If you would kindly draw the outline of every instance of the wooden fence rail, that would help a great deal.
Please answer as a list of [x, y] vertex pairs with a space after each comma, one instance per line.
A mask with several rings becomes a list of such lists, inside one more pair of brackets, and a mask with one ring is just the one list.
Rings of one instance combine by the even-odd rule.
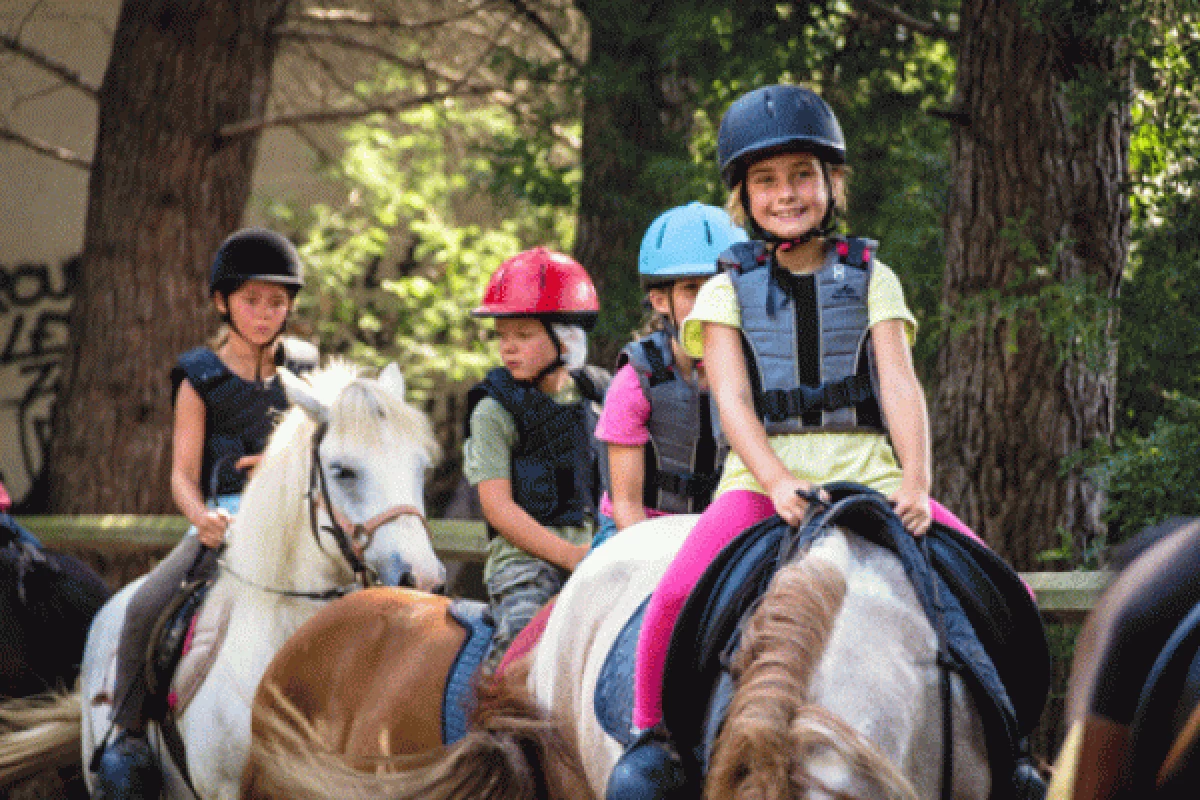
[[[164, 550], [173, 546], [186, 531], [188, 524], [182, 516], [110, 515], [78, 515], [74, 516], [22, 516], [18, 520], [51, 547], [98, 547], [117, 554], [123, 551]], [[1045, 615], [1060, 621], [1075, 621], [1085, 616], [1109, 582], [1111, 576], [1106, 572], [1038, 572], [1022, 573], [1023, 577], [1035, 594], [1039, 607]], [[475, 520], [431, 519], [430, 523], [436, 550], [445, 561], [478, 567], [485, 557], [487, 539], [483, 522]]]

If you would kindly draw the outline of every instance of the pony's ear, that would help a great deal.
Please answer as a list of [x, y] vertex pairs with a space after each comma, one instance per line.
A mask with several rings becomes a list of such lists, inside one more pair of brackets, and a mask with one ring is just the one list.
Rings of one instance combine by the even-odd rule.
[[405, 399], [406, 386], [404, 377], [399, 367], [395, 362], [391, 362], [381, 371], [378, 379], [381, 385], [398, 399], [402, 401]]
[[312, 391], [310, 385], [298, 377], [288, 369], [281, 367], [277, 371], [290, 403], [303, 409], [318, 424], [328, 420], [328, 409]]

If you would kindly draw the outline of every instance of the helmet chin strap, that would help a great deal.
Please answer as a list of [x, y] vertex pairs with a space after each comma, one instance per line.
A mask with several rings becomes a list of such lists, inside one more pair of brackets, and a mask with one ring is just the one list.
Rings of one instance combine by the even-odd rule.
[[556, 349], [556, 356], [554, 360], [540, 370], [534, 377], [531, 382], [534, 386], [538, 386], [542, 380], [559, 368], [561, 366], [565, 366], [565, 362], [563, 358], [563, 346], [560, 339], [553, 329], [552, 324], [547, 321], [543, 318], [539, 318]]
[[825, 215], [818, 226], [796, 237], [780, 237], [765, 230], [755, 220], [751, 211], [745, 179], [741, 181], [740, 198], [753, 237], [772, 245], [780, 252], [785, 252], [805, 244], [817, 238], [827, 236], [835, 231], [836, 209], [828, 165], [823, 159], [820, 163], [826, 189], [827, 203]]

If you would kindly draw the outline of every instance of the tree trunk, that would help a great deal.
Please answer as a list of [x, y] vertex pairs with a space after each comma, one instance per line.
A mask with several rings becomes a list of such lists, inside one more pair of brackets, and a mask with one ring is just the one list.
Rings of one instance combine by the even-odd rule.
[[[962, 319], [964, 330], [949, 329], [941, 344], [931, 405], [938, 495], [1019, 569], [1038, 569], [1037, 554], [1060, 544], [1060, 530], [1085, 543], [1103, 531], [1100, 493], [1079, 469], [1063, 462], [1094, 440], [1110, 438], [1114, 428], [1115, 316], [1109, 309], [1099, 315], [1103, 346], [1089, 357], [1048, 323], [1068, 321], [1074, 310], [1048, 299], [1045, 291], [1091, 275], [1101, 302], [1115, 300], [1130, 241], [1129, 207], [1121, 185], [1126, 178], [1130, 123], [1127, 79], [1120, 74], [1114, 42], [1055, 34], [1051, 24], [1036, 32], [1024, 18], [1016, 0], [965, 0], [962, 7], [958, 91], [962, 116], [954, 138], [943, 300], [953, 315], [983, 298], [991, 309]], [[1122, 97], [1081, 120], [1073, 117], [1062, 83], [1091, 69], [1112, 78]], [[1032, 303], [1009, 315], [997, 313], [996, 297], [1012, 311], [1014, 295]]]
[[589, 50], [583, 105], [581, 198], [574, 255], [594, 279], [601, 299], [601, 322], [592, 340], [593, 362], [608, 366], [640, 323], [641, 294], [636, 262], [642, 234], [654, 217], [669, 207], [695, 198], [680, 196], [680, 187], [667, 178], [672, 172], [666, 164], [687, 164], [692, 105], [686, 77], [663, 56], [661, 45], [669, 25], [669, 4], [643, 3], [636, 0], [582, 0], [576, 5], [589, 21]]
[[265, 113], [277, 43], [271, 32], [282, 19], [288, 0], [126, 0], [120, 12], [112, 54], [101, 89], [96, 150], [90, 182], [80, 285], [73, 310], [64, 385], [57, 407], [48, 470], [53, 510], [60, 513], [165, 513], [175, 511], [169, 490], [172, 412], [168, 373], [179, 353], [204, 341], [216, 321], [207, 298], [207, 268], [219, 242], [239, 225], [249, 195], [258, 137], [221, 138], [221, 127]]

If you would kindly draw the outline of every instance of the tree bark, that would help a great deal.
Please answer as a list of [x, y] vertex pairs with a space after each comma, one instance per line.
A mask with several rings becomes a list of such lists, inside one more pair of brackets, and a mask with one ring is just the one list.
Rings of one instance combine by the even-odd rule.
[[60, 513], [174, 513], [169, 487], [172, 405], [168, 372], [179, 353], [204, 341], [216, 322], [207, 297], [207, 268], [218, 243], [239, 225], [249, 194], [257, 147], [257, 135], [226, 139], [217, 134], [223, 126], [264, 115], [277, 47], [272, 31], [282, 20], [288, 0], [126, 0], [119, 15], [112, 55], [101, 87], [96, 150], [90, 179], [80, 287], [72, 313], [64, 386], [57, 405], [48, 471], [53, 510]]
[[[1116, 41], [1056, 34], [1051, 24], [1037, 31], [1022, 17], [1021, 4], [1012, 0], [965, 0], [962, 7], [958, 89], [962, 112], [952, 151], [952, 185], [946, 224], [948, 253], [942, 297], [951, 314], [982, 292], [1007, 293], [1038, 265], [1050, 270], [1020, 290], [1031, 296], [1051, 284], [1093, 275], [1098, 293], [1115, 301], [1128, 251], [1131, 217], [1122, 184], [1126, 177], [1130, 127], [1128, 82], [1120, 71]], [[1038, 553], [1060, 545], [1060, 530], [1085, 543], [1103, 532], [1100, 492], [1079, 469], [1063, 462], [1096, 439], [1109, 439], [1114, 429], [1115, 377], [1115, 314], [1110, 310], [1102, 321], [1104, 341], [1112, 343], [1098, 360], [1045, 333], [1048, 310], [1036, 306], [1011, 318], [987, 312], [967, 321], [966, 331], [948, 330], [941, 344], [931, 405], [937, 495], [1019, 569], [1039, 569]], [[1073, 116], [1062, 82], [1093, 70], [1110, 77], [1120, 96], [1081, 121]], [[1005, 229], [1020, 231], [1023, 245], [1036, 247], [1036, 255], [1020, 251]]]

